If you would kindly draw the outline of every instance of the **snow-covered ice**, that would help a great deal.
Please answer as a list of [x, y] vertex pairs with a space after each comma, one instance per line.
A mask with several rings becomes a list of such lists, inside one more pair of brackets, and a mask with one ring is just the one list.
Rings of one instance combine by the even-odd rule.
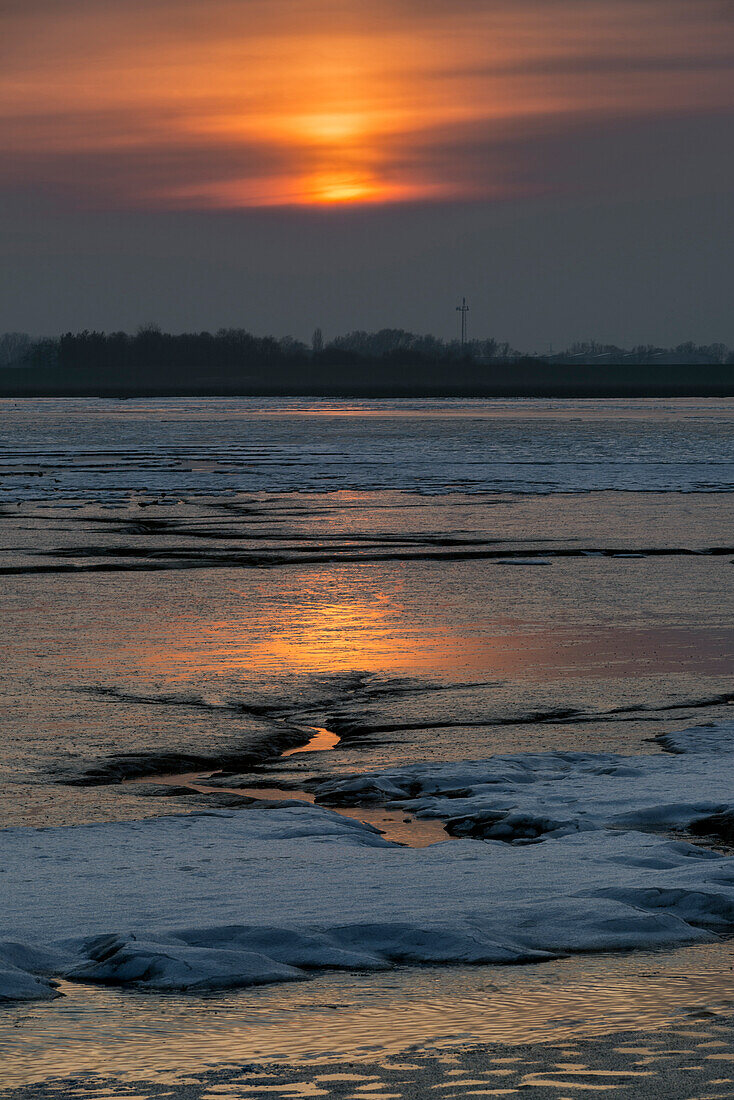
[[437, 817], [447, 822], [451, 835], [469, 835], [520, 843], [602, 828], [679, 829], [708, 816], [724, 814], [734, 809], [734, 720], [675, 732], [657, 739], [666, 752], [638, 757], [575, 752], [525, 753], [447, 764], [418, 764], [321, 783], [316, 800], [331, 805], [353, 805], [368, 802], [378, 802], [425, 817]]
[[475, 823], [477, 831], [489, 832], [503, 822], [509, 829], [494, 841], [459, 837], [421, 850], [388, 843], [370, 827], [316, 805], [260, 806], [131, 822], [45, 829], [11, 829], [0, 833], [0, 999], [24, 999], [52, 995], [54, 976], [162, 990], [205, 990], [300, 978], [315, 968], [382, 968], [395, 964], [514, 962], [573, 952], [627, 949], [705, 940], [734, 930], [734, 859], [645, 829], [681, 827], [712, 814], [734, 811], [734, 722], [678, 735], [677, 752], [632, 758], [572, 753], [517, 755], [461, 764], [416, 766], [331, 783], [329, 796], [346, 800], [371, 794], [426, 814]]

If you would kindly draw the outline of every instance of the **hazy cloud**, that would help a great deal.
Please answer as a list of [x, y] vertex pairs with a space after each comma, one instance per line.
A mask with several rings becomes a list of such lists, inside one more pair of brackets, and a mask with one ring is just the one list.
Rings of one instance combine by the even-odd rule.
[[[734, 101], [734, 41], [729, 7], [718, 0], [511, 0], [354, 0], [187, 0], [161, 0], [153, 5], [137, 0], [3, 0], [6, 56], [0, 76], [0, 182], [53, 192], [97, 205], [195, 202], [217, 206], [299, 201], [385, 201], [427, 198], [503, 194], [514, 178], [524, 194], [523, 172], [510, 170], [507, 159], [543, 164], [545, 132], [574, 134], [590, 120], [614, 118], [620, 131], [642, 118], [708, 116]], [[506, 158], [494, 135], [509, 128], [509, 143], [524, 155]], [[447, 145], [438, 138], [445, 128], [472, 138]], [[545, 187], [567, 188], [560, 170], [547, 174]]]

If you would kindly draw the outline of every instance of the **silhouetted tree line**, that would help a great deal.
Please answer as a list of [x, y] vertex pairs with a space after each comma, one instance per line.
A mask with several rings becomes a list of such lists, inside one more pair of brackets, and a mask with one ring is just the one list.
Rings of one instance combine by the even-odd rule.
[[544, 357], [551, 364], [567, 364], [582, 363], [590, 365], [599, 364], [611, 364], [652, 365], [662, 363], [673, 365], [719, 365], [734, 364], [734, 351], [721, 343], [714, 343], [707, 345], [696, 345], [692, 342], [687, 342], [671, 348], [666, 348], [652, 345], [640, 345], [630, 349], [624, 349], [617, 346], [588, 342], [573, 344], [567, 351]]
[[62, 370], [92, 369], [113, 374], [123, 374], [131, 369], [158, 369], [168, 374], [178, 371], [197, 372], [212, 370], [230, 375], [250, 366], [266, 368], [294, 361], [304, 362], [308, 356], [307, 346], [289, 339], [279, 340], [272, 337], [257, 337], [241, 329], [222, 329], [215, 333], [204, 332], [175, 335], [164, 333], [154, 325], [146, 325], [133, 335], [120, 332], [109, 334], [92, 331], [63, 334], [57, 342], [56, 363]]
[[511, 362], [525, 357], [506, 343], [499, 343], [493, 339], [467, 341], [463, 346], [457, 339], [447, 342], [432, 335], [419, 335], [400, 329], [384, 329], [374, 333], [357, 331], [335, 338], [328, 347], [339, 353], [349, 352], [367, 360], [381, 360], [388, 359], [413, 363], [428, 362], [448, 362], [467, 359], [479, 362]]
[[0, 366], [55, 369], [65, 372], [93, 372], [111, 379], [153, 371], [167, 377], [213, 375], [227, 379], [254, 371], [260, 375], [278, 367], [278, 374], [295, 377], [321, 367], [324, 371], [354, 366], [384, 369], [433, 367], [456, 363], [476, 365], [526, 363], [564, 365], [734, 364], [734, 351], [723, 344], [697, 345], [688, 342], [671, 349], [648, 345], [628, 349], [591, 342], [574, 344], [562, 352], [540, 356], [528, 356], [495, 339], [471, 340], [462, 346], [458, 340], [446, 341], [430, 335], [419, 335], [400, 329], [383, 329], [376, 332], [354, 331], [325, 343], [320, 328], [315, 331], [310, 345], [293, 338], [258, 337], [242, 329], [220, 329], [215, 333], [205, 332], [178, 334], [165, 333], [150, 323], [134, 333], [85, 331], [35, 341], [21, 333], [0, 334]]

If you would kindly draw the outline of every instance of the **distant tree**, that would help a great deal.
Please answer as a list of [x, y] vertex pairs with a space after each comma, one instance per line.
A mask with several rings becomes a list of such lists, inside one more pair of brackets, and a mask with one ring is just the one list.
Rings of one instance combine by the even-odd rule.
[[0, 335], [0, 368], [19, 364], [29, 352], [32, 343], [29, 335], [25, 333], [13, 332], [8, 332]]
[[714, 343], [700, 347], [696, 350], [705, 355], [710, 362], [717, 364], [726, 364], [729, 354], [729, 350], [727, 346], [722, 343]]
[[496, 340], [491, 338], [481, 341], [471, 341], [470, 345], [472, 356], [477, 359], [486, 362], [491, 362], [495, 360], [497, 356], [499, 346]]
[[306, 359], [308, 354], [308, 349], [307, 345], [291, 336], [286, 336], [278, 339], [278, 346], [283, 355], [287, 359]]
[[321, 328], [317, 327], [313, 333], [311, 346], [313, 355], [317, 356], [320, 355], [323, 350], [324, 346], [323, 334]]
[[45, 338], [32, 343], [23, 357], [22, 365], [36, 368], [53, 367], [59, 364], [59, 357], [60, 339]]

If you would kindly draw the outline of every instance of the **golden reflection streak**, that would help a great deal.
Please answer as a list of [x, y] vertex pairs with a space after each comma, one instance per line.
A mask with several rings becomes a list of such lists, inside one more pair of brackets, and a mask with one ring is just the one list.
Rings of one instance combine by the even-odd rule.
[[[250, 605], [243, 616], [213, 622], [191, 634], [173, 631], [164, 644], [138, 647], [139, 656], [146, 669], [173, 679], [212, 674], [225, 677], [247, 669], [247, 677], [365, 672], [387, 676], [422, 675], [461, 680], [465, 675], [536, 682], [604, 677], [608, 680], [685, 671], [722, 676], [731, 668], [734, 630], [712, 632], [683, 629], [610, 627], [563, 630], [545, 625], [492, 622], [492, 618], [448, 626], [425, 616], [400, 597], [401, 581], [393, 576], [390, 589], [369, 588], [369, 595], [319, 603], [321, 589], [340, 582], [337, 569], [330, 575], [326, 570], [301, 579], [303, 587], [282, 602], [269, 601], [267, 609], [268, 630], [252, 626]], [[527, 569], [511, 562], [492, 566], [497, 584], [513, 584]]]
[[350, 671], [357, 669], [380, 671], [390, 650], [400, 650], [398, 660], [407, 658], [406, 636], [412, 633], [402, 620], [403, 608], [387, 600], [370, 603], [358, 601], [350, 602], [326, 603], [320, 606], [301, 606], [286, 614], [282, 621], [274, 623], [268, 635], [261, 638], [248, 655], [257, 664], [298, 669], [328, 668], [334, 671]]

